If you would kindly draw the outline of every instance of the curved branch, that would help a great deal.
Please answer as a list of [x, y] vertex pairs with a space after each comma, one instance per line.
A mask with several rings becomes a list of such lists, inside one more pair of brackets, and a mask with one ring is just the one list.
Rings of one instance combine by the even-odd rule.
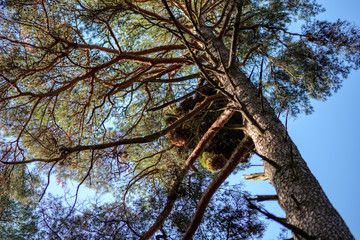
[[209, 86], [206, 85], [204, 85], [200, 87], [191, 92], [188, 93], [181, 97], [171, 101], [165, 103], [159, 106], [154, 107], [147, 110], [148, 111], [156, 111], [164, 108], [168, 106], [176, 103], [193, 95], [202, 89]]
[[317, 238], [312, 236], [311, 236], [303, 230], [289, 223], [288, 223], [281, 218], [277, 217], [274, 215], [262, 209], [251, 202], [250, 199], [245, 199], [248, 201], [249, 207], [258, 211], [263, 214], [268, 218], [273, 220], [290, 230], [296, 235], [300, 235], [302, 237], [307, 240], [314, 240]]
[[178, 188], [182, 182], [182, 181], [189, 170], [191, 166], [200, 155], [206, 148], [212, 139], [216, 134], [219, 130], [231, 117], [234, 111], [230, 109], [226, 109], [212, 125], [203, 136], [198, 144], [191, 154], [187, 159], [180, 171], [173, 181], [167, 197], [167, 201], [162, 211], [157, 218], [155, 222], [149, 229], [139, 240], [145, 240], [150, 238], [163, 224], [171, 212], [175, 202], [177, 198], [177, 192]]
[[202, 218], [209, 203], [212, 197], [217, 190], [220, 186], [228, 177], [235, 169], [242, 159], [249, 151], [254, 145], [250, 137], [246, 136], [234, 151], [228, 162], [221, 170], [213, 180], [205, 191], [200, 200], [198, 206], [191, 222], [187, 230], [182, 239], [185, 240], [192, 238], [201, 222]]
[[153, 141], [160, 137], [165, 135], [169, 132], [174, 129], [182, 123], [190, 119], [208, 106], [211, 102], [226, 98], [221, 94], [217, 94], [208, 97], [196, 108], [183, 117], [177, 120], [171, 125], [160, 131], [146, 136], [128, 139], [121, 139], [117, 141], [108, 143], [92, 145], [88, 145], [65, 148], [59, 149], [66, 152], [72, 152], [88, 150], [95, 150], [109, 148], [121, 145], [130, 144], [141, 143], [145, 143]]
[[111, 60], [105, 63], [99, 65], [93, 68], [85, 74], [81, 76], [75, 78], [67, 83], [66, 85], [55, 90], [52, 90], [48, 92], [37, 94], [30, 92], [22, 92], [16, 95], [11, 96], [1, 99], [0, 98], [0, 102], [6, 101], [20, 97], [27, 97], [25, 96], [32, 97], [43, 98], [48, 97], [55, 96], [64, 91], [74, 86], [78, 82], [94, 76], [94, 74], [101, 70], [106, 68], [120, 61], [125, 60], [129, 60], [135, 62], [143, 63], [151, 65], [165, 65], [169, 64], [174, 65], [192, 64], [192, 62], [184, 58], [157, 58], [143, 57], [137, 56], [133, 54], [128, 53], [124, 53], [120, 54]]
[[126, 139], [121, 139], [117, 141], [113, 142], [106, 143], [93, 145], [87, 145], [81, 146], [81, 145], [73, 147], [62, 147], [59, 149], [61, 153], [59, 157], [51, 159], [35, 159], [27, 160], [16, 162], [6, 162], [1, 160], [2, 163], [7, 164], [14, 164], [12, 165], [21, 164], [25, 164], [35, 162], [56, 162], [64, 159], [72, 153], [77, 152], [88, 150], [98, 150], [103, 149], [129, 144], [134, 144], [138, 143], [138, 144], [150, 142], [155, 140], [165, 135], [169, 132], [177, 127], [181, 124], [190, 119], [206, 108], [208, 105], [214, 101], [223, 99], [226, 97], [221, 94], [217, 94], [208, 97], [196, 108], [190, 112], [174, 122], [174, 123], [160, 131], [146, 136], [134, 138]]
[[40, 202], [44, 196], [50, 184], [50, 176], [53, 169], [57, 163], [56, 161], [51, 167], [47, 175], [47, 183], [42, 193], [42, 194], [39, 199], [38, 202]]
[[63, 42], [74, 48], [79, 48], [93, 50], [97, 50], [113, 54], [125, 54], [144, 55], [163, 51], [178, 50], [182, 50], [186, 49], [186, 47], [182, 45], [170, 45], [160, 46], [148, 49], [141, 50], [136, 52], [123, 52], [119, 53], [119, 51], [115, 49], [105, 47], [93, 44], [86, 44], [74, 43], [64, 40], [60, 40]]

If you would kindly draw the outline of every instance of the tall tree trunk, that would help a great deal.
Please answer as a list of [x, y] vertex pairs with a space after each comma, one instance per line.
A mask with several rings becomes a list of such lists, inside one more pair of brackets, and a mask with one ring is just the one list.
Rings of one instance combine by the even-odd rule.
[[[269, 178], [276, 190], [278, 195], [279, 203], [286, 213], [289, 223], [302, 230], [315, 239], [354, 239], [343, 219], [334, 208], [325, 194], [320, 185], [309, 169], [306, 163], [301, 156], [297, 148], [288, 135], [284, 126], [277, 117], [273, 109], [267, 101], [261, 102], [258, 90], [236, 64], [223, 68], [228, 64], [230, 52], [221, 39], [214, 36], [210, 29], [202, 26], [201, 31], [206, 40], [206, 49], [214, 56], [210, 59], [216, 67], [224, 73], [218, 73], [217, 76], [224, 86], [226, 91], [238, 100], [235, 100], [246, 109], [249, 115], [255, 122], [246, 121], [246, 126], [247, 132], [254, 142], [257, 153], [263, 157], [265, 173]], [[306, 238], [294, 233], [294, 239], [306, 239]], [[254, 122], [258, 124], [261, 130], [263, 128], [263, 134], [260, 134]]]

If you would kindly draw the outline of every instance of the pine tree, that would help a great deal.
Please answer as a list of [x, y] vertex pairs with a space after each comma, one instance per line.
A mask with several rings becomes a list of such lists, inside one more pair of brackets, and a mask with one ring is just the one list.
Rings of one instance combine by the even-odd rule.
[[[40, 1], [6, 1], [2, 2], [0, 45], [0, 120], [3, 137], [1, 162], [6, 165], [32, 164], [32, 171], [57, 174], [59, 182], [73, 179], [104, 191], [121, 189], [124, 204], [129, 193], [135, 198], [142, 194], [149, 197], [144, 189], [153, 187], [153, 193], [166, 186], [166, 199], [161, 199], [162, 207], [151, 226], [137, 234], [142, 239], [147, 239], [160, 232], [180, 199], [182, 186], [194, 173], [220, 169], [199, 199], [197, 208], [182, 239], [190, 239], [198, 228], [211, 198], [231, 173], [247, 162], [251, 153], [260, 156], [264, 162], [265, 177], [269, 178], [276, 190], [278, 202], [287, 214], [285, 226], [292, 230], [295, 239], [353, 239], [347, 226], [331, 204], [290, 137], [277, 115], [287, 111], [293, 115], [312, 112], [310, 98], [324, 100], [339, 88], [351, 69], [359, 68], [359, 29], [345, 21], [329, 22], [316, 20], [315, 15], [323, 9], [312, 0], [280, 1], [245, 0], [227, 1], [198, 1], [178, 0], [174, 1], [80, 0], [64, 1], [46, 0]], [[289, 27], [293, 21], [304, 21], [301, 33], [290, 32]], [[250, 207], [261, 210], [249, 200]], [[195, 161], [201, 157], [204, 166]]]

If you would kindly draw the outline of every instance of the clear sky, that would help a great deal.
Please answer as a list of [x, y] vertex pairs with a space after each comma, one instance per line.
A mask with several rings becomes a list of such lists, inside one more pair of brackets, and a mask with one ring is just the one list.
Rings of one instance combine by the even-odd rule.
[[[325, 102], [314, 101], [313, 104], [315, 112], [309, 116], [303, 115], [289, 121], [288, 126], [290, 136], [296, 144], [312, 172], [320, 183], [333, 205], [344, 219], [356, 239], [360, 239], [360, 207], [359, 203], [360, 195], [360, 155], [358, 152], [360, 148], [360, 71], [353, 71], [349, 78], [344, 80], [342, 88]], [[340, 1], [330, 0], [321, 0], [317, 1], [326, 8], [326, 12], [320, 14], [318, 18], [334, 21], [338, 19], [347, 20], [354, 23], [360, 27], [360, 0], [344, 0]], [[268, 181], [251, 182], [248, 188], [254, 194], [270, 194], [274, 192]], [[272, 229], [280, 226], [273, 223], [264, 238], [265, 240], [276, 239], [277, 235]], [[276, 207], [276, 203], [268, 204], [267, 209], [276, 215], [281, 216], [285, 215]], [[261, 171], [261, 168], [253, 168], [249, 172], [256, 172]]]

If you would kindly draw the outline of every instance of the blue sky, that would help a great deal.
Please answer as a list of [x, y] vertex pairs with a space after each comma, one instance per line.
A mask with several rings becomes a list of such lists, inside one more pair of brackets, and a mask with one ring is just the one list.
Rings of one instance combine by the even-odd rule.
[[[332, 203], [345, 220], [356, 239], [360, 239], [360, 210], [359, 203], [360, 191], [359, 182], [360, 156], [357, 152], [360, 148], [359, 144], [360, 130], [359, 126], [360, 112], [360, 96], [359, 92], [360, 88], [360, 71], [354, 71], [343, 83], [343, 87], [325, 102], [314, 102], [315, 112], [309, 116], [303, 116], [296, 120], [290, 123], [289, 128], [290, 134], [295, 142], [314, 175], [315, 175]], [[328, 10], [319, 16], [321, 19], [336, 20], [339, 18], [352, 22], [360, 27], [360, 1], [356, 0], [342, 0], [341, 2], [333, 0], [323, 0], [318, 1]]]
[[[325, 102], [313, 101], [314, 113], [310, 115], [303, 115], [289, 121], [288, 126], [290, 136], [298, 147], [302, 155], [312, 172], [320, 183], [333, 205], [344, 219], [356, 239], [360, 239], [360, 209], [359, 205], [360, 193], [360, 180], [359, 176], [360, 162], [360, 156], [357, 152], [360, 148], [360, 129], [359, 125], [360, 113], [360, 71], [353, 71], [349, 78], [344, 80], [342, 88]], [[340, 18], [354, 23], [360, 27], [360, 0], [342, 0], [341, 2], [333, 0], [321, 0], [317, 1], [326, 8], [326, 12], [319, 15], [317, 18], [335, 21]], [[246, 183], [253, 194], [271, 194], [275, 192], [268, 181], [258, 181]], [[265, 240], [272, 239], [276, 239], [277, 235], [276, 229], [280, 226], [274, 223], [269, 226], [268, 231], [264, 238]], [[265, 205], [269, 211], [279, 216], [285, 216], [275, 203], [269, 203]], [[262, 168], [252, 168], [249, 172], [259, 172]]]

